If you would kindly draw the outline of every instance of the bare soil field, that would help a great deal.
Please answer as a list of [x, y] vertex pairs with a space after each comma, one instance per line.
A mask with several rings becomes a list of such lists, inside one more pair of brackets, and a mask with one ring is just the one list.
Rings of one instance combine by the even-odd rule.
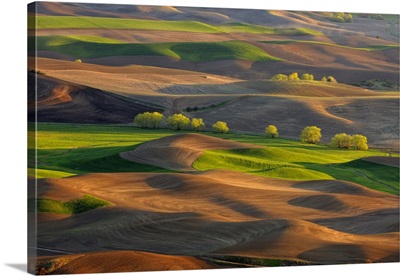
[[[90, 194], [113, 203], [112, 205], [62, 219], [41, 221], [38, 230], [38, 246], [55, 250], [60, 249], [72, 253], [95, 252], [107, 250], [128, 250], [154, 252], [164, 254], [197, 256], [217, 254], [303, 261], [323, 264], [398, 261], [398, 197], [371, 190], [353, 183], [335, 180], [306, 182], [271, 179], [225, 171], [212, 171], [193, 173], [116, 173], [92, 174], [61, 179], [47, 179], [40, 182], [48, 191], [40, 195], [45, 198], [51, 197], [52, 189], [75, 189], [80, 192]], [[83, 268], [89, 264], [82, 258]]]
[[43, 257], [38, 259], [39, 264], [55, 263], [54, 268], [51, 272], [53, 274], [59, 274], [104, 273], [127, 272], [150, 271], [179, 270], [208, 269], [213, 269], [221, 267], [193, 257], [165, 255], [145, 252], [127, 251], [106, 251], [104, 252], [100, 252], [81, 254], [65, 255], [59, 258], [50, 257]]
[[[93, 88], [63, 81], [35, 73], [28, 73], [28, 82], [29, 88], [28, 121], [38, 120], [44, 122], [90, 123], [130, 123], [136, 114], [147, 111], [161, 111], [161, 107], [149, 103], [137, 101], [117, 95]], [[35, 95], [35, 87], [37, 87], [38, 94]], [[35, 96], [37, 101], [35, 103]]]
[[[119, 94], [133, 100], [133, 103], [123, 104], [123, 108], [113, 108], [112, 101], [107, 104], [113, 111], [117, 110], [125, 119], [118, 122], [132, 122], [135, 114], [156, 109], [163, 109], [165, 116], [184, 111], [188, 107], [200, 107], [223, 104], [214, 108], [187, 113], [188, 117], [201, 117], [209, 127], [218, 120], [226, 121], [232, 130], [244, 132], [262, 133], [266, 125], [273, 123], [278, 126], [281, 136], [297, 139], [302, 129], [308, 125], [317, 125], [323, 129], [322, 141], [327, 144], [336, 133], [344, 132], [352, 134], [359, 133], [368, 136], [369, 144], [374, 147], [389, 148], [397, 152], [399, 147], [398, 137], [399, 127], [398, 109], [399, 110], [398, 92], [375, 92], [358, 87], [341, 84], [323, 84], [319, 82], [302, 82], [248, 81], [187, 70], [181, 70], [150, 66], [108, 66], [40, 58], [38, 62], [38, 70], [51, 77], [86, 87], [90, 87]], [[61, 93], [60, 86], [53, 84], [51, 92], [53, 96], [46, 96], [41, 108], [43, 116], [51, 117], [52, 112], [62, 110], [62, 119], [67, 122], [79, 121], [74, 112], [77, 101], [68, 102], [70, 106], [49, 104], [62, 97], [69, 97], [70, 93]], [[103, 102], [90, 98], [92, 102], [84, 104], [96, 110], [103, 110], [101, 106]], [[88, 100], [84, 98], [84, 102], [80, 101], [80, 106]], [[70, 110], [70, 115], [64, 116]], [[98, 90], [98, 94], [105, 93]]]
[[367, 157], [369, 158], [364, 158], [363, 160], [371, 162], [385, 165], [390, 166], [396, 167], [400, 167], [399, 161], [400, 161], [398, 157]]

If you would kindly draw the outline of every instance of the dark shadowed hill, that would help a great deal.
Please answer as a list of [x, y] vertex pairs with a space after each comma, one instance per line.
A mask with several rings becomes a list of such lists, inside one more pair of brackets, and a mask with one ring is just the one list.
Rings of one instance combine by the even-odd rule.
[[[28, 121], [35, 121], [35, 108], [37, 108], [37, 121], [42, 122], [81, 123], [127, 123], [132, 122], [135, 115], [147, 111], [161, 111], [160, 108], [125, 97], [86, 86], [73, 84], [43, 75], [30, 72], [28, 74]], [[35, 77], [37, 84], [37, 95], [35, 92]], [[35, 99], [35, 93], [37, 98]]]

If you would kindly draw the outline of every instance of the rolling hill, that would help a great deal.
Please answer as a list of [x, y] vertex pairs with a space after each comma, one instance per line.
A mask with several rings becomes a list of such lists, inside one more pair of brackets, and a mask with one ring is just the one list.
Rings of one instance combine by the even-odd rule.
[[[132, 122], [135, 115], [145, 111], [160, 111], [160, 108], [148, 103], [143, 103], [118, 95], [92, 88], [63, 81], [32, 72], [28, 72], [28, 85], [29, 89], [28, 100], [28, 121], [57, 122], [80, 123], [128, 123]], [[39, 93], [35, 94], [36, 90]]]
[[[38, 2], [28, 9], [28, 217], [35, 226], [29, 234], [29, 251], [38, 254], [29, 259], [30, 270], [39, 273], [88, 273], [218, 268], [231, 267], [399, 262], [398, 154], [399, 150], [399, 66], [398, 15], [372, 16], [353, 13], [351, 23], [334, 22], [333, 12], [250, 10], [160, 6]], [[159, 111], [166, 117], [180, 112], [190, 118], [202, 118], [206, 127], [197, 134], [189, 126], [178, 134], [164, 120], [158, 129], [142, 129], [133, 125], [135, 114]], [[326, 146], [335, 134], [344, 132], [350, 135], [361, 134], [367, 137], [370, 150], [360, 151]], [[322, 128], [321, 144], [309, 144], [298, 141], [302, 128], [313, 125]], [[300, 80], [274, 81], [273, 75], [293, 72], [314, 74], [314, 81]], [[227, 122], [230, 132], [223, 134], [212, 132], [212, 125], [218, 121]], [[280, 138], [265, 137], [265, 127], [271, 124], [277, 126]], [[338, 82], [320, 81], [323, 76], [333, 76]]]

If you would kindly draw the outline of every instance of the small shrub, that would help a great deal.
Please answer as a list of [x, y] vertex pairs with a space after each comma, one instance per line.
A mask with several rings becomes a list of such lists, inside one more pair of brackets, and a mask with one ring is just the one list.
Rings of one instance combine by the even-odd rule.
[[314, 80], [314, 76], [313, 75], [308, 73], [304, 73], [303, 75], [302, 73], [301, 80], [307, 80], [312, 81]]
[[327, 82], [336, 83], [337, 83], [337, 80], [332, 76], [328, 76], [327, 78]]
[[271, 79], [272, 80], [288, 80], [288, 76], [284, 74], [276, 74], [278, 75], [274, 75]]
[[300, 79], [297, 72], [295, 72], [291, 73], [288, 77], [288, 80], [300, 80]]
[[227, 123], [222, 121], [220, 121], [216, 122], [216, 123], [212, 125], [212, 129], [213, 128], [215, 132], [222, 133], [227, 133], [229, 130]]

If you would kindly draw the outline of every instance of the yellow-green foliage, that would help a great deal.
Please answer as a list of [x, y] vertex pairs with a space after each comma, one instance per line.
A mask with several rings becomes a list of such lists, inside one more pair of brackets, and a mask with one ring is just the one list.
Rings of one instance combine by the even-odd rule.
[[323, 76], [321, 79], [322, 82], [326, 82], [337, 83], [337, 80], [332, 76], [327, 76], [329, 77]]
[[271, 79], [272, 80], [288, 80], [288, 76], [284, 74], [276, 74], [278, 75], [274, 75]]
[[266, 127], [265, 131], [266, 135], [270, 136], [272, 138], [278, 137], [279, 132], [278, 131], [277, 127], [273, 125], [270, 125]]
[[312, 81], [314, 80], [314, 76], [313, 75], [308, 73], [304, 73], [303, 75], [302, 73], [301, 80], [308, 80]]
[[348, 23], [352, 21], [352, 15], [348, 13], [340, 12], [334, 12], [332, 16], [332, 21], [342, 23]]
[[49, 199], [37, 199], [37, 212], [47, 212], [61, 214], [77, 214], [92, 210], [101, 207], [106, 206], [111, 204], [111, 203], [100, 199], [90, 195], [86, 195], [82, 198], [76, 199], [71, 201], [65, 202]]
[[338, 133], [340, 134], [336, 134], [331, 140], [331, 144], [333, 147], [344, 148], [350, 148], [352, 143], [352, 137], [349, 135], [345, 133]]
[[134, 121], [134, 123], [142, 128], [149, 128], [158, 129], [160, 125], [164, 118], [164, 115], [158, 112], [154, 112], [152, 113], [148, 112], [144, 112], [135, 116]]
[[289, 80], [300, 80], [300, 79], [297, 72], [292, 72], [294, 73], [291, 73], [288, 77]]
[[367, 139], [365, 136], [357, 134], [352, 136], [345, 133], [339, 133], [334, 136], [331, 141], [331, 145], [334, 147], [343, 148], [352, 148], [358, 150], [367, 150], [368, 148]]
[[359, 150], [368, 150], [367, 137], [366, 137], [362, 135], [357, 134], [352, 136], [352, 145], [354, 149]]
[[227, 133], [229, 130], [227, 123], [222, 121], [217, 121], [216, 123], [212, 125], [213, 130], [220, 133]]
[[306, 126], [301, 133], [300, 138], [302, 142], [306, 142], [314, 144], [316, 144], [320, 141], [322, 136], [321, 131], [321, 129], [316, 126]]
[[286, 80], [308, 80], [312, 81], [314, 80], [314, 76], [312, 74], [306, 73], [302, 74], [301, 79], [296, 71], [288, 75], [282, 74], [280, 73], [275, 75], [270, 79], [273, 80], [279, 80], [277, 81]]
[[191, 122], [191, 126], [193, 130], [199, 131], [203, 128], [205, 127], [205, 123], [204, 123], [202, 118], [192, 118]]
[[167, 118], [167, 123], [175, 130], [180, 130], [190, 124], [190, 119], [184, 115], [182, 114], [173, 114]]

